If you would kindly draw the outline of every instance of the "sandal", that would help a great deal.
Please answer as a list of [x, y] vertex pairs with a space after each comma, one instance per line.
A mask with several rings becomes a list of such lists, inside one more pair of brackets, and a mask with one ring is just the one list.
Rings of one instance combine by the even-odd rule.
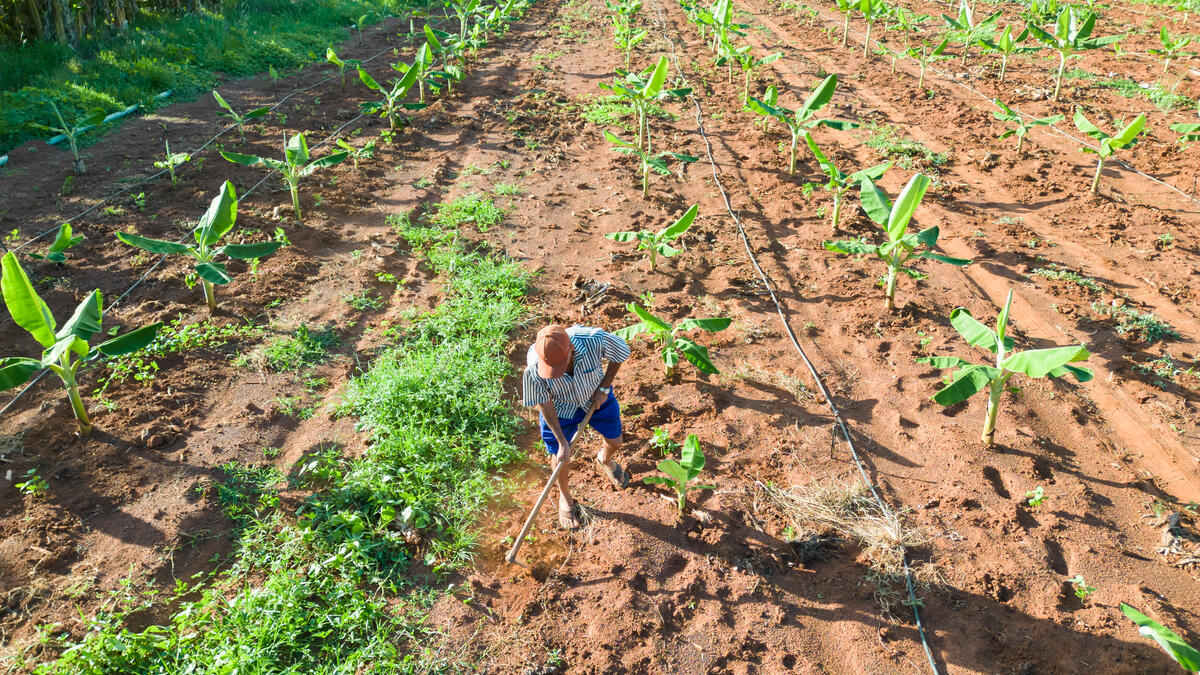
[[617, 489], [623, 489], [627, 487], [630, 481], [630, 475], [622, 468], [620, 464], [613, 462], [613, 468], [611, 471], [597, 456], [596, 461], [602, 471]]
[[568, 510], [559, 509], [559, 525], [562, 529], [570, 531], [577, 529], [580, 525], [578, 518], [579, 511], [577, 503]]

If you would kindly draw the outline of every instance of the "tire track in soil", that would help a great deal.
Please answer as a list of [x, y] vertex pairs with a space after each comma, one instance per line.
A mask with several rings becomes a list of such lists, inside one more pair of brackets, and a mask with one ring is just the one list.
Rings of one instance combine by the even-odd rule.
[[[1162, 479], [1164, 487], [1183, 502], [1200, 500], [1200, 476], [1196, 471], [1196, 457], [1176, 438], [1159, 432], [1153, 438], [1145, 434], [1145, 410], [1129, 393], [1118, 387], [1092, 386], [1088, 390], [1121, 446], [1143, 452], [1142, 461], [1147, 469]], [[848, 78], [838, 82], [895, 123], [900, 123], [909, 135], [937, 151], [946, 151], [947, 130], [932, 134], [907, 112], [896, 107], [886, 98]], [[1066, 252], [1074, 267], [1084, 270], [1104, 269], [1120, 275], [1112, 260], [1101, 258], [1034, 212], [1024, 212], [1025, 225]], [[1004, 213], [1004, 204], [1021, 203], [1001, 182], [986, 172], [974, 170], [972, 164], [957, 163], [948, 173], [971, 187], [972, 194], [987, 194], [987, 201], [973, 202], [981, 212]], [[1042, 338], [1066, 333], [1056, 321], [1056, 316], [1045, 311], [1045, 305], [1026, 302], [1022, 293], [1014, 293], [1014, 315], [1021, 327]], [[985, 266], [976, 264], [960, 270], [993, 306], [1001, 307], [1012, 281], [990, 272]], [[1172, 304], [1163, 304], [1156, 298], [1141, 297], [1139, 279], [1122, 273], [1116, 283], [1134, 290], [1129, 294], [1150, 306], [1174, 326], [1196, 328], [1195, 315], [1185, 315]], [[749, 4], [738, 2], [738, 6], [748, 10], [785, 44], [804, 44], [794, 35], [767, 16], [753, 12]], [[795, 91], [804, 91], [807, 84], [784, 58], [772, 64]], [[829, 72], [838, 72], [840, 65], [817, 50], [800, 50], [803, 58], [824, 64]], [[976, 253], [956, 238], [941, 242], [951, 256], [974, 257]], [[924, 206], [939, 215], [942, 222], [954, 222], [955, 215], [939, 203], [928, 201]], [[770, 49], [751, 31], [746, 39], [765, 53]], [[1070, 339], [1079, 340], [1078, 331], [1071, 331]], [[1195, 345], [1194, 338], [1185, 338], [1184, 344]], [[1104, 372], [1099, 370], [1097, 381], [1104, 381]], [[1130, 176], [1123, 184], [1142, 179]], [[1164, 191], [1158, 198], [1165, 199], [1170, 195]], [[1193, 330], [1185, 332], [1185, 336], [1198, 334]]]

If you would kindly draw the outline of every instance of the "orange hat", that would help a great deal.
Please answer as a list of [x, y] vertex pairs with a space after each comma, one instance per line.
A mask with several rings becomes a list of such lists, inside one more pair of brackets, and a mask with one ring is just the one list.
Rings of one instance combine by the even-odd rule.
[[568, 335], [564, 326], [553, 324], [542, 328], [537, 334], [534, 344], [534, 350], [538, 358], [538, 375], [543, 378], [552, 379], [562, 376], [566, 371], [573, 349]]

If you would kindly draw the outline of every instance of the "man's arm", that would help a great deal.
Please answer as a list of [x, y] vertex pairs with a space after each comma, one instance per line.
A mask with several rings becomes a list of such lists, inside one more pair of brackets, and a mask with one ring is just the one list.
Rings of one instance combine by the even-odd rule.
[[[618, 362], [610, 361], [606, 368], [604, 376], [601, 381], [599, 387], [611, 390], [617, 374], [623, 362]], [[607, 398], [607, 394], [598, 390], [594, 393], [593, 400], [593, 406], [598, 408]]]

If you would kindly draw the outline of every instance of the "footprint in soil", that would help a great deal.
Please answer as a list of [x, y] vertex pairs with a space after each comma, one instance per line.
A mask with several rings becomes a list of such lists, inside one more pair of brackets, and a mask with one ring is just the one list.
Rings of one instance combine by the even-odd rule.
[[1057, 574], [1066, 576], [1068, 574], [1068, 570], [1062, 547], [1057, 541], [1049, 538], [1042, 540], [1047, 552], [1046, 558], [1048, 566]]
[[998, 496], [1006, 500], [1011, 499], [1011, 495], [1005, 486], [1002, 478], [998, 470], [990, 465], [983, 468], [983, 475], [985, 479], [989, 481]]

